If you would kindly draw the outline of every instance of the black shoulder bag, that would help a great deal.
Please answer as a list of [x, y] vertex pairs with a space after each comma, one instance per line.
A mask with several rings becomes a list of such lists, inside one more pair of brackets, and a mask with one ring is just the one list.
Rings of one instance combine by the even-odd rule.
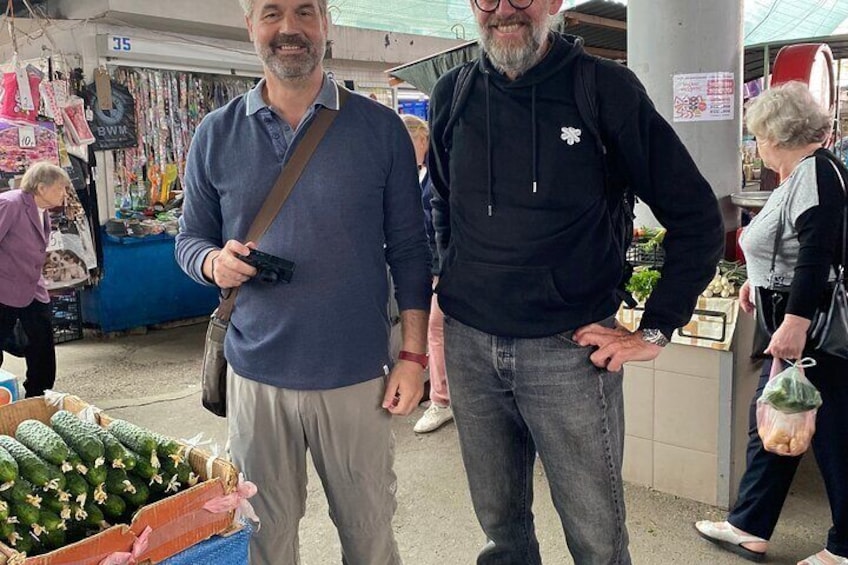
[[[848, 360], [848, 294], [845, 287], [844, 276], [846, 261], [846, 252], [845, 245], [848, 232], [848, 213], [845, 181], [839, 166], [835, 164], [830, 156], [824, 154], [836, 172], [843, 190], [842, 225], [840, 248], [842, 252], [839, 262], [832, 267], [837, 276], [829, 293], [829, 301], [815, 312], [808, 332], [807, 349]], [[756, 311], [757, 327], [755, 332], [752, 356], [763, 357], [773, 334], [783, 320], [790, 287], [776, 285], [774, 281], [776, 257], [783, 230], [785, 204], [781, 209], [774, 243], [768, 290], [756, 286]]]

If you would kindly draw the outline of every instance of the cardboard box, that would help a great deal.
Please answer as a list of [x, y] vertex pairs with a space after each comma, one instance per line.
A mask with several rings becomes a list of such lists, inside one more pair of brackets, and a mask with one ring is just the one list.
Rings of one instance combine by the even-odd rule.
[[[211, 475], [207, 474], [207, 463], [211, 457], [208, 453], [192, 448], [189, 458], [190, 466], [203, 480], [193, 487], [142, 508], [134, 516], [131, 524], [116, 525], [98, 534], [49, 553], [27, 558], [0, 542], [0, 565], [97, 565], [112, 553], [132, 551], [133, 544], [148, 525], [152, 528], [147, 549], [138, 559], [139, 563], [157, 563], [217, 534], [230, 530], [233, 525], [234, 511], [222, 514], [213, 514], [203, 509], [203, 505], [209, 500], [231, 493], [237, 485], [237, 472], [229, 462], [218, 459], [213, 462]], [[48, 405], [43, 398], [33, 398], [0, 407], [0, 434], [13, 435], [19, 423], [27, 419], [36, 419], [47, 423], [58, 408]], [[77, 414], [88, 406], [85, 402], [74, 396], [66, 396], [63, 408]], [[105, 414], [99, 413], [100, 424], [106, 426], [112, 419]]]

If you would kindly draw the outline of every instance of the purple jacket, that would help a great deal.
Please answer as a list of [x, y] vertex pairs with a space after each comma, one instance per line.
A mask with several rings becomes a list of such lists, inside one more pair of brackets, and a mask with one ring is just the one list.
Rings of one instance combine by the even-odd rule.
[[0, 194], [0, 304], [18, 308], [27, 306], [35, 299], [45, 304], [50, 301], [42, 274], [42, 269], [46, 259], [46, 249], [50, 232], [49, 217], [42, 222], [33, 196], [17, 189]]

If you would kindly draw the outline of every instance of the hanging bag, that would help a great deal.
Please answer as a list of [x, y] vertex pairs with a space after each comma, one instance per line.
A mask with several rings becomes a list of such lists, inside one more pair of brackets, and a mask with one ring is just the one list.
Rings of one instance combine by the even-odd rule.
[[[283, 169], [274, 186], [262, 205], [247, 234], [246, 241], [258, 242], [276, 217], [310, 159], [315, 149], [343, 106], [349, 95], [346, 89], [338, 86], [339, 100], [339, 112], [324, 107], [320, 108], [314, 120]], [[224, 342], [230, 318], [238, 293], [238, 288], [234, 288], [225, 293], [218, 307], [212, 314], [206, 336], [202, 368], [202, 403], [205, 408], [217, 416], [226, 417], [227, 394], [227, 362], [224, 355]]]
[[789, 367], [784, 370], [784, 361], [776, 358], [772, 362], [769, 380], [757, 402], [757, 419], [758, 433], [767, 451], [784, 456], [798, 456], [808, 450], [815, 431], [817, 410], [822, 404], [821, 395], [805, 376], [804, 369], [817, 365], [814, 359], [806, 358], [796, 363], [788, 363]]
[[[848, 199], [845, 182], [840, 168], [826, 151], [823, 156], [827, 158], [837, 175], [843, 190], [842, 225], [840, 245], [842, 252], [838, 263], [831, 266], [836, 275], [829, 293], [829, 300], [824, 307], [818, 309], [814, 315], [808, 333], [808, 349], [848, 360], [848, 293], [845, 286], [844, 273], [846, 262], [846, 253], [845, 244], [848, 239]], [[782, 322], [789, 296], [789, 288], [774, 284], [776, 259], [783, 228], [784, 205], [781, 209], [780, 217], [776, 231], [769, 277], [770, 285], [769, 289], [755, 287], [757, 325], [755, 329], [752, 357], [763, 357], [773, 334]]]

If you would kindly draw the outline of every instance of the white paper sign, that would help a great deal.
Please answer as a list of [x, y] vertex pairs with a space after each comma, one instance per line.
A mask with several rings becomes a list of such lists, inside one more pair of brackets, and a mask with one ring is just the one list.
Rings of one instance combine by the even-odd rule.
[[31, 111], [35, 109], [31, 90], [28, 75], [25, 68], [19, 68], [15, 71], [18, 90], [18, 100], [20, 109], [24, 111]]
[[680, 122], [730, 120], [734, 119], [734, 111], [736, 100], [736, 86], [734, 74], [729, 72], [682, 74], [673, 76], [673, 122]]
[[36, 137], [35, 128], [31, 126], [22, 126], [18, 128], [19, 148], [27, 148], [31, 149], [36, 147]]

